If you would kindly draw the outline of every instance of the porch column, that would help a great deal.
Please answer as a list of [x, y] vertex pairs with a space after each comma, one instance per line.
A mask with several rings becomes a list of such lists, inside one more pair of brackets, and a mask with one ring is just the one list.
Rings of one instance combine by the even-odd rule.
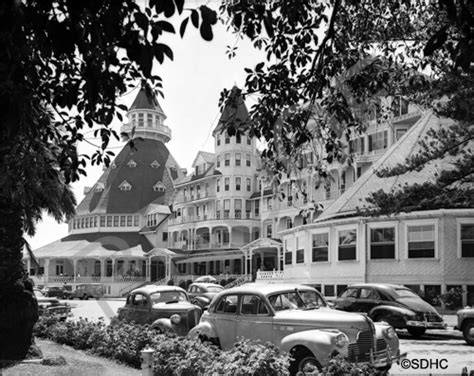
[[106, 259], [100, 259], [101, 267], [101, 271], [100, 273], [101, 281], [104, 276], [105, 278], [106, 273], [105, 272], [106, 263]]
[[151, 279], [151, 256], [145, 259], [145, 273], [146, 273], [145, 277], [147, 282], [149, 282]]
[[48, 281], [49, 277], [49, 265], [50, 261], [49, 258], [46, 258], [44, 261], [44, 285], [46, 285]]
[[115, 272], [116, 274], [115, 267], [115, 260], [116, 259], [112, 258], [112, 282], [116, 281], [115, 280]]
[[209, 275], [210, 273], [209, 274], [210, 270], [210, 261], [206, 261], [206, 266], [205, 275]]
[[231, 247], [232, 242], [233, 243], [232, 239], [233, 241], [232, 236], [232, 227], [229, 226], [228, 228], [229, 236], [229, 243], [228, 247]]
[[240, 274], [246, 274], [246, 256], [244, 255], [241, 259], [241, 267]]
[[73, 259], [73, 278], [74, 276], [73, 280], [75, 284], [76, 281], [77, 273], [77, 259]]
[[280, 271], [281, 259], [281, 255], [280, 248], [282, 247], [278, 246], [277, 249], [277, 266], [276, 270]]

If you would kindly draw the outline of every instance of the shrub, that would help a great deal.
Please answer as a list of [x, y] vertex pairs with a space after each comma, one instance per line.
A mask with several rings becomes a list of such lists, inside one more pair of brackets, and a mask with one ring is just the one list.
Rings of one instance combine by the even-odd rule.
[[465, 292], [462, 288], [463, 287], [455, 287], [457, 288], [452, 288], [444, 294], [440, 295], [439, 298], [446, 306], [446, 308], [450, 309], [454, 309], [462, 307], [462, 297]]
[[388, 371], [378, 370], [372, 365], [366, 363], [360, 364], [350, 362], [345, 358], [340, 355], [337, 355], [331, 358], [327, 366], [323, 367], [322, 372], [323, 375], [342, 376], [350, 375], [359, 376], [383, 376], [388, 375]]
[[179, 287], [185, 289], [185, 290], [187, 289], [186, 282], [183, 280], [182, 279], [179, 283]]

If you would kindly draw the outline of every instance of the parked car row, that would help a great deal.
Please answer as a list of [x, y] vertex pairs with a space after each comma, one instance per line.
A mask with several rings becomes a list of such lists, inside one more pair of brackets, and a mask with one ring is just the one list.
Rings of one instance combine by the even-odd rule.
[[55, 286], [51, 286], [41, 289], [42, 294], [46, 297], [55, 297], [59, 299], [86, 299], [93, 298], [98, 299], [104, 296], [104, 286], [99, 283], [85, 283], [83, 284], [77, 284], [74, 290], [71, 285]]
[[69, 304], [60, 302], [57, 298], [45, 296], [38, 288], [33, 290], [35, 296], [38, 303], [39, 313], [40, 315], [46, 313], [46, 312], [54, 314], [59, 316], [60, 320], [66, 320], [71, 315], [71, 308]]
[[[248, 284], [218, 292], [203, 312], [200, 305], [194, 304], [197, 295], [192, 297], [181, 287], [149, 285], [133, 290], [128, 296], [124, 307], [118, 310], [118, 320], [133, 321], [143, 324], [149, 324], [160, 332], [172, 331], [180, 335], [187, 335], [214, 343], [224, 349], [230, 349], [240, 336], [272, 343], [293, 355], [290, 372], [294, 374], [304, 369], [305, 365], [313, 365], [320, 368], [326, 365], [331, 355], [338, 353], [347, 357], [350, 361], [371, 363], [378, 368], [389, 369], [392, 363], [401, 361], [407, 355], [400, 352], [398, 337], [393, 328], [385, 322], [375, 323], [365, 315], [335, 310], [329, 307], [324, 297], [314, 288], [302, 285], [264, 284]], [[208, 289], [213, 287], [207, 285], [202, 287]], [[191, 285], [190, 290], [197, 292]]]

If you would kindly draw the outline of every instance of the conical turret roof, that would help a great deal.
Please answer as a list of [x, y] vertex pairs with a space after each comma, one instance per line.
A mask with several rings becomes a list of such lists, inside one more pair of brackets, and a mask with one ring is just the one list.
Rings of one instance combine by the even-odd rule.
[[163, 114], [164, 113], [156, 97], [151, 88], [147, 86], [143, 86], [140, 90], [135, 99], [131, 107], [130, 106], [130, 111], [135, 110], [152, 110], [157, 111]]
[[232, 89], [228, 99], [220, 117], [218, 124], [214, 130], [213, 135], [225, 128], [229, 126], [234, 126], [235, 129], [238, 129], [249, 122], [249, 113], [243, 98], [241, 89], [234, 85]]

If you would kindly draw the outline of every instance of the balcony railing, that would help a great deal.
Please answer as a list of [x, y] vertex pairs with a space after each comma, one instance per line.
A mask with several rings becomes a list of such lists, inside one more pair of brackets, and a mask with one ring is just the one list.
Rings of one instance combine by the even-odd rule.
[[107, 277], [108, 276], [73, 276], [41, 275], [39, 276], [31, 276], [31, 277], [36, 285], [41, 285], [45, 283], [53, 283], [57, 284], [70, 283], [113, 283], [136, 282], [145, 282], [146, 277], [142, 276], [125, 276], [119, 275]]
[[169, 225], [177, 225], [185, 223], [195, 222], [199, 222], [213, 220], [229, 219], [234, 220], [259, 220], [260, 216], [258, 214], [251, 212], [246, 212], [244, 216], [242, 212], [231, 213], [233, 212], [219, 212], [215, 213], [210, 213], [202, 215], [188, 216], [183, 216], [176, 218], [170, 219]]

